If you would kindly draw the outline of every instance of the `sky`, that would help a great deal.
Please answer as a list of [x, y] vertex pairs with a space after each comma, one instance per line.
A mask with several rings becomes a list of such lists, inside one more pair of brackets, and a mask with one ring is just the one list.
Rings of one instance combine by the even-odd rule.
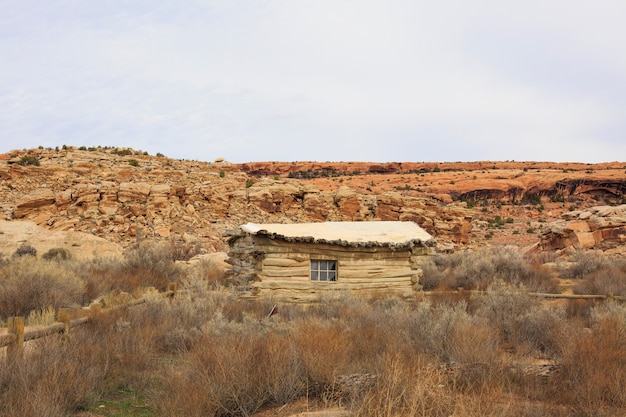
[[0, 0], [0, 153], [15, 149], [69, 145], [127, 147], [173, 158], [206, 161], [222, 158], [232, 162], [273, 161], [465, 161], [494, 160], [580, 162], [626, 161], [626, 0], [97, 0]]

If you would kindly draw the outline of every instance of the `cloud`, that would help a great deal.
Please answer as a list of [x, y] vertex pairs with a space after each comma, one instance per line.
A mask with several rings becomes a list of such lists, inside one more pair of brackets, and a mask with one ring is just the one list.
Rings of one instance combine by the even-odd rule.
[[455, 1], [436, 2], [352, 0], [275, 0], [91, 2], [25, 1], [8, 0], [0, 3], [0, 76], [4, 80], [0, 90], [0, 134], [3, 151], [15, 148], [70, 144], [127, 146], [179, 158], [210, 160], [219, 156], [235, 162], [258, 160], [478, 160], [487, 159], [604, 161], [625, 156], [626, 52], [616, 40], [625, 38], [626, 30], [620, 19], [626, 8], [620, 1], [601, 0], [591, 5], [580, 0], [543, 2]]

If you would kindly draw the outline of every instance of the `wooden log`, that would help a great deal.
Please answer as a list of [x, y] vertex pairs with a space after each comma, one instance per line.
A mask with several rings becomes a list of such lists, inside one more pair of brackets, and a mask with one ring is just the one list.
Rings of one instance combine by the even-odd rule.
[[415, 270], [386, 271], [379, 272], [375, 271], [368, 272], [366, 271], [345, 271], [340, 268], [338, 276], [338, 280], [343, 280], [341, 279], [350, 280], [356, 278], [367, 278], [372, 280], [383, 281], [390, 278], [406, 277], [410, 277], [416, 274]]
[[26, 331], [24, 335], [24, 340], [27, 341], [33, 340], [48, 336], [55, 334], [64, 333], [66, 330], [66, 324], [63, 322], [58, 322], [44, 328], [33, 330]]
[[321, 291], [335, 291], [342, 290], [365, 289], [387, 289], [393, 287], [412, 287], [410, 282], [402, 281], [404, 282], [388, 283], [381, 283], [375, 282], [367, 283], [363, 283], [356, 285], [350, 283], [332, 282], [288, 282], [284, 283], [272, 282], [260, 282], [252, 284], [253, 287], [262, 290], [275, 290], [298, 291], [312, 292]]
[[267, 258], [263, 260], [262, 265], [263, 268], [268, 267], [273, 267], [271, 266], [278, 267], [306, 267], [308, 268], [310, 264], [309, 260], [300, 260], [300, 261], [289, 258], [279, 257], [273, 257], [271, 258]]
[[6, 334], [0, 335], [0, 348], [8, 346], [12, 344], [17, 340], [16, 335], [9, 333], [10, 334]]
[[258, 282], [273, 282], [277, 283], [294, 282], [310, 282], [310, 275], [302, 276], [295, 276], [283, 277], [269, 276], [261, 274], [260, 273]]
[[259, 273], [265, 276], [285, 277], [300, 276], [304, 276], [308, 277], [310, 273], [310, 269], [308, 268], [268, 268], [264, 267]]
[[8, 326], [8, 332], [14, 336], [14, 341], [7, 346], [7, 356], [9, 360], [13, 360], [18, 359], [21, 355], [23, 349], [24, 341], [24, 317], [10, 317], [7, 322]]
[[290, 253], [284, 253], [280, 252], [282, 253], [266, 253], [265, 255], [265, 259], [275, 259], [273, 258], [282, 259], [289, 259], [294, 261], [299, 262], [309, 261], [310, 257], [308, 254], [296, 253], [288, 254]]
[[408, 258], [412, 253], [407, 250], [392, 251], [388, 248], [380, 247], [367, 248], [359, 247], [344, 247], [336, 245], [311, 244], [303, 243], [298, 243], [282, 242], [278, 244], [274, 241], [270, 241], [273, 243], [268, 245], [262, 244], [259, 245], [259, 250], [263, 251], [267, 254], [272, 253], [288, 253], [293, 255], [314, 254], [326, 254], [330, 255], [369, 258], [373, 256], [380, 256], [389, 258], [398, 257], [404, 257]]
[[384, 265], [390, 267], [409, 267], [411, 263], [408, 258], [404, 259], [397, 258], [385, 259], [374, 259], [370, 258], [366, 259], [342, 258], [337, 259], [339, 263], [342, 267], [355, 268], [366, 268], [370, 266], [379, 266]]

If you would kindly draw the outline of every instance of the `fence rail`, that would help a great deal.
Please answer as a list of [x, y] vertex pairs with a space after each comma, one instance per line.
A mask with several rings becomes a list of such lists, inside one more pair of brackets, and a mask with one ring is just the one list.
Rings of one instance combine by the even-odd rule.
[[[607, 300], [626, 301], [626, 296], [617, 296], [610, 292], [606, 294], [568, 294], [546, 293], [541, 293], [529, 292], [528, 295], [532, 297], [551, 299], [588, 299]], [[485, 294], [487, 291], [477, 290], [468, 290], [460, 287], [456, 290], [442, 291], [425, 291], [421, 292], [421, 295], [426, 296], [435, 296], [445, 294], [460, 294], [464, 293], [473, 294]]]
[[[90, 322], [90, 316], [84, 316], [76, 318], [71, 318], [79, 313], [82, 314], [88, 314], [92, 309], [78, 309], [60, 308], [57, 312], [57, 322], [48, 326], [42, 328], [25, 331], [25, 321], [24, 317], [12, 317], [8, 318], [7, 334], [0, 335], [0, 348], [7, 347], [7, 358], [11, 359], [19, 356], [23, 348], [25, 342], [57, 334], [69, 334], [71, 329]], [[149, 298], [145, 298], [136, 299], [124, 304], [112, 306], [110, 310], [128, 307], [136, 306], [147, 302]], [[172, 298], [176, 295], [177, 285], [173, 283], [168, 286], [168, 290], [159, 294], [165, 298]]]

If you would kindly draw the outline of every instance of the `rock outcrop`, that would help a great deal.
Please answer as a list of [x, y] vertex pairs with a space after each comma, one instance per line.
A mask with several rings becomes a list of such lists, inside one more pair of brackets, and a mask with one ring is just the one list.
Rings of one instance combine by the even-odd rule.
[[[299, 162], [295, 163], [265, 162], [234, 165], [219, 158], [212, 162], [174, 160], [127, 149], [101, 148], [82, 149], [64, 146], [64, 149], [44, 149], [13, 151], [0, 157], [0, 217], [9, 220], [27, 220], [53, 231], [82, 231], [128, 247], [139, 236], [157, 239], [198, 239], [208, 251], [225, 249], [222, 232], [248, 222], [274, 223], [334, 221], [411, 220], [424, 228], [440, 242], [457, 244], [508, 243], [531, 245], [538, 241], [536, 231], [568, 210], [583, 210], [605, 200], [609, 204], [620, 204], [624, 199], [626, 176], [623, 163], [596, 164], [516, 162], [431, 163]], [[591, 245], [589, 232], [578, 231], [576, 237], [579, 245]], [[514, 221], [501, 227], [490, 227], [497, 217]], [[21, 165], [24, 156], [40, 165]], [[620, 239], [607, 233], [603, 240]], [[472, 224], [485, 224], [484, 228], [472, 228]]]
[[626, 205], [618, 206], [597, 206], [584, 210], [567, 212], [563, 214], [563, 220], [557, 221], [550, 224], [546, 232], [541, 235], [540, 247], [544, 250], [569, 251], [580, 249], [600, 249], [606, 251], [614, 251], [623, 252], [626, 242]]

